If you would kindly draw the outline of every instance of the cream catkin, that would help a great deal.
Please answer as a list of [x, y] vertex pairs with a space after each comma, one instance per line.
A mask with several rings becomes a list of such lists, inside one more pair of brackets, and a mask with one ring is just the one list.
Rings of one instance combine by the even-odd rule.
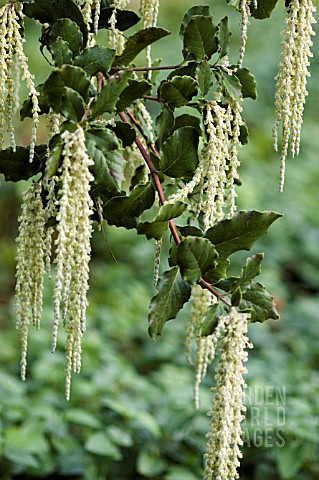
[[215, 378], [217, 383], [213, 389], [215, 394], [212, 408], [209, 414], [211, 418], [210, 429], [207, 435], [207, 444], [206, 448], [204, 480], [233, 480], [239, 477], [237, 470], [239, 466], [242, 455], [240, 448], [243, 443], [240, 423], [244, 418], [245, 407], [243, 401], [244, 389], [246, 385], [243, 376], [247, 371], [244, 365], [248, 358], [247, 348], [253, 348], [247, 336], [248, 322], [248, 314], [237, 312], [233, 307], [228, 315], [220, 318], [220, 329], [224, 331], [219, 342], [219, 360]]
[[[239, 58], [237, 63], [239, 67], [242, 67], [244, 57], [246, 49], [247, 39], [247, 32], [249, 23], [250, 13], [250, 8], [251, 0], [241, 0], [240, 4], [239, 9], [241, 13], [241, 24], [240, 22], [241, 30], [241, 36], [240, 47]], [[253, 7], [257, 9], [257, 1], [253, 0]]]
[[17, 249], [16, 290], [15, 302], [16, 322], [16, 327], [20, 330], [22, 347], [21, 354], [21, 378], [25, 381], [26, 375], [28, 330], [30, 325], [34, 325], [36, 328], [40, 328], [40, 323], [42, 311], [42, 296], [45, 267], [45, 228], [46, 216], [41, 197], [42, 191], [42, 183], [35, 183], [28, 189], [24, 195], [22, 207], [22, 212], [19, 218], [19, 234], [17, 240], [18, 245]]
[[15, 142], [13, 122], [18, 97], [19, 85], [15, 80], [19, 78], [18, 71], [22, 73], [22, 80], [25, 80], [32, 103], [32, 121], [30, 147], [30, 152], [29, 157], [31, 162], [33, 160], [36, 141], [37, 129], [39, 121], [39, 114], [38, 93], [34, 84], [34, 78], [29, 71], [28, 64], [28, 60], [23, 50], [23, 45], [25, 41], [20, 32], [23, 21], [22, 5], [19, 1], [15, 3], [8, 3], [0, 9], [0, 29], [1, 37], [0, 60], [0, 111], [1, 115], [0, 128], [0, 146], [2, 147], [4, 142], [5, 124], [10, 135], [10, 141], [11, 147], [15, 150], [16, 146]]
[[52, 352], [56, 348], [58, 328], [62, 309], [62, 318], [65, 329], [68, 335], [66, 350], [67, 365], [66, 372], [66, 396], [69, 400], [70, 393], [71, 371], [79, 372], [81, 364], [81, 339], [86, 326], [86, 318], [87, 296], [89, 276], [89, 265], [91, 248], [90, 243], [92, 231], [92, 221], [90, 217], [92, 213], [93, 203], [90, 196], [90, 182], [94, 179], [88, 168], [94, 163], [88, 156], [86, 150], [84, 133], [82, 128], [78, 127], [76, 131], [72, 133], [66, 131], [61, 135], [65, 145], [62, 154], [63, 160], [61, 168], [61, 186], [59, 192], [59, 201], [57, 217], [57, 230], [58, 234], [56, 242], [56, 274], [54, 294], [54, 317], [52, 347]]
[[282, 140], [280, 166], [280, 179], [279, 190], [283, 191], [285, 175], [285, 165], [290, 143], [290, 152], [293, 157], [299, 154], [300, 144], [300, 134], [301, 130], [304, 106], [307, 94], [307, 79], [310, 75], [308, 68], [310, 64], [309, 59], [312, 55], [310, 48], [313, 44], [311, 38], [315, 33], [312, 26], [316, 21], [314, 17], [315, 8], [311, 0], [292, 0], [290, 3], [283, 35], [282, 50], [278, 73], [276, 77], [276, 89], [275, 98], [276, 120], [273, 130], [273, 134], [274, 150], [278, 150], [277, 130], [281, 125], [282, 135]]
[[109, 21], [110, 28], [108, 30], [108, 35], [109, 43], [110, 47], [116, 50], [117, 55], [120, 55], [124, 49], [125, 39], [121, 31], [116, 28], [117, 18], [117, 9], [124, 9], [128, 4], [130, 0], [114, 0], [112, 5], [114, 8], [111, 17]]
[[[159, 0], [140, 0], [140, 11], [143, 17], [143, 23], [144, 28], [147, 28], [156, 26], [159, 8]], [[151, 46], [146, 47], [146, 65], [149, 69], [152, 65], [151, 52]]]

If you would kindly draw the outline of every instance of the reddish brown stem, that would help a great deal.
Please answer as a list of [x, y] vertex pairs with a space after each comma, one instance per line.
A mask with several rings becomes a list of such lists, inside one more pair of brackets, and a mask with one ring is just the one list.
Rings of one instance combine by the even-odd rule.
[[139, 72], [148, 71], [154, 71], [169, 70], [173, 70], [178, 68], [182, 65], [175, 65], [171, 66], [167, 66], [147, 67], [113, 67], [112, 70], [117, 71], [135, 71]]
[[[150, 157], [146, 151], [141, 141], [136, 136], [135, 143], [142, 155], [149, 169], [151, 174], [162, 205], [166, 202], [165, 196], [159, 179], [157, 171]], [[232, 305], [215, 289], [207, 282], [201, 278], [198, 283], [204, 288], [210, 291], [218, 300], [223, 301], [229, 308]], [[168, 224], [172, 235], [176, 244], [180, 244], [181, 241], [177, 230], [175, 224], [173, 220], [169, 220]], [[130, 123], [123, 112], [118, 113], [123, 122]], [[137, 121], [131, 113], [127, 112], [128, 115], [134, 124], [135, 125], [139, 123]], [[154, 151], [158, 154], [158, 152]]]

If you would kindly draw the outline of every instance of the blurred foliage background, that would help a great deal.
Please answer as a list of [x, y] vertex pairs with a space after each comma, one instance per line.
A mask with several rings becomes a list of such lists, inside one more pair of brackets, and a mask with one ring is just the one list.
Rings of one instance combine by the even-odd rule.
[[[106, 227], [107, 244], [97, 227], [94, 237], [88, 316], [88, 329], [85, 335], [82, 373], [73, 378], [71, 399], [68, 405], [64, 398], [64, 334], [60, 333], [59, 349], [54, 355], [50, 354], [52, 279], [45, 286], [45, 306], [41, 330], [30, 334], [28, 380], [23, 384], [19, 378], [19, 337], [14, 327], [15, 241], [22, 192], [27, 186], [26, 181], [16, 186], [9, 182], [0, 188], [0, 454], [0, 479], [61, 478], [95, 480], [110, 479], [131, 480], [136, 479], [191, 480], [202, 478], [202, 458], [209, 421], [206, 413], [210, 407], [214, 373], [212, 367], [201, 389], [201, 407], [195, 412], [192, 392], [194, 373], [184, 358], [184, 337], [189, 310], [184, 309], [176, 320], [167, 325], [163, 336], [154, 344], [147, 335], [148, 301], [153, 294], [152, 277], [154, 245], [130, 231]], [[259, 96], [256, 103], [248, 99], [245, 112], [250, 132], [250, 143], [241, 150], [242, 167], [238, 201], [241, 209], [277, 210], [285, 217], [276, 223], [254, 252], [266, 251], [262, 280], [275, 296], [281, 321], [250, 325], [250, 336], [255, 346], [248, 362], [247, 418], [244, 425], [245, 438], [244, 455], [240, 472], [242, 480], [272, 480], [276, 479], [315, 480], [319, 478], [319, 321], [318, 273], [319, 269], [318, 189], [319, 171], [317, 162], [318, 132], [319, 61], [315, 54], [312, 64], [312, 76], [309, 80], [309, 95], [305, 113], [300, 157], [288, 162], [285, 192], [278, 194], [279, 161], [272, 149], [271, 129], [274, 119], [273, 96], [284, 17], [284, 1], [279, 1], [273, 16], [265, 21], [251, 20], [245, 63], [256, 76]], [[159, 25], [175, 32], [153, 48], [154, 56], [163, 58], [163, 65], [178, 63], [181, 59], [178, 31], [182, 17], [193, 1], [173, 2], [161, 0]], [[27, 52], [38, 83], [45, 79], [50, 68], [37, 49], [40, 27], [27, 19]], [[209, 1], [217, 23], [227, 12], [233, 29], [231, 61], [237, 61], [239, 14], [222, 0]], [[29, 137], [29, 123], [17, 121], [21, 144], [27, 144]], [[106, 43], [106, 31], [101, 32], [98, 41]], [[314, 38], [314, 52], [318, 51], [318, 39]], [[155, 116], [157, 106], [149, 105]], [[40, 140], [45, 141], [44, 125]]]

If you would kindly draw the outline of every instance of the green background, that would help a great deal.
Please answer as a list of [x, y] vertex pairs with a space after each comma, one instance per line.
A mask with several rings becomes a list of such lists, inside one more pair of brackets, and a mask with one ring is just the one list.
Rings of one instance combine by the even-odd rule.
[[[82, 373], [73, 378], [70, 403], [64, 400], [64, 334], [60, 332], [58, 352], [50, 354], [52, 311], [52, 280], [46, 281], [44, 314], [41, 330], [30, 334], [27, 381], [23, 384], [19, 378], [19, 336], [14, 326], [15, 241], [22, 192], [28, 187], [26, 182], [15, 185], [10, 182], [0, 187], [0, 475], [1, 479], [65, 478], [95, 480], [134, 479], [193, 480], [202, 478], [202, 458], [209, 421], [206, 413], [210, 407], [214, 371], [211, 367], [201, 390], [201, 403], [199, 411], [194, 410], [193, 391], [194, 371], [186, 363], [184, 351], [185, 333], [189, 309], [182, 310], [177, 319], [166, 324], [163, 335], [154, 344], [147, 335], [148, 302], [155, 290], [151, 283], [155, 245], [131, 231], [105, 227], [105, 240], [95, 225], [88, 314], [88, 328], [84, 338]], [[275, 210], [285, 215], [254, 248], [254, 253], [266, 251], [262, 280], [275, 297], [281, 321], [250, 325], [249, 333], [255, 347], [250, 353], [247, 378], [248, 391], [244, 454], [240, 471], [241, 479], [265, 480], [276, 479], [313, 480], [319, 478], [319, 372], [319, 313], [318, 282], [319, 261], [318, 198], [319, 170], [317, 165], [318, 143], [318, 127], [319, 63], [316, 55], [312, 62], [309, 92], [303, 124], [300, 157], [287, 160], [287, 176], [284, 193], [278, 194], [279, 155], [272, 151], [271, 127], [274, 121], [273, 97], [284, 18], [284, 5], [280, 0], [271, 19], [260, 21], [251, 19], [244, 65], [251, 68], [257, 79], [258, 99], [245, 101], [245, 113], [250, 133], [250, 143], [240, 151], [242, 186], [238, 188], [240, 209]], [[180, 63], [181, 47], [178, 31], [184, 12], [196, 3], [192, 1], [174, 2], [162, 0], [158, 24], [174, 32], [153, 47], [153, 57], [162, 57], [164, 65]], [[30, 68], [40, 84], [51, 69], [37, 50], [40, 30], [33, 21], [26, 20], [26, 51], [30, 59]], [[209, 2], [217, 23], [227, 13], [233, 27], [231, 62], [236, 62], [238, 51], [239, 14], [222, 0]], [[27, 144], [30, 134], [30, 121], [16, 122], [20, 144]], [[39, 141], [45, 141], [45, 124], [41, 126]], [[105, 45], [106, 33], [103, 29], [98, 41]], [[318, 51], [318, 38], [314, 38], [313, 52]], [[154, 116], [157, 107], [148, 105]], [[138, 64], [143, 65], [142, 55]]]

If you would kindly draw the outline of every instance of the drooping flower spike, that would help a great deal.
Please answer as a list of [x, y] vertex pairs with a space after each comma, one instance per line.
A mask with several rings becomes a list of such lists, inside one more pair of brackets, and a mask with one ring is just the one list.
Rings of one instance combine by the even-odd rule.
[[312, 55], [310, 48], [313, 44], [311, 38], [315, 33], [312, 26], [316, 21], [314, 17], [315, 8], [311, 0], [292, 0], [289, 4], [285, 27], [283, 34], [282, 50], [278, 73], [276, 77], [276, 89], [275, 98], [276, 120], [273, 130], [273, 139], [275, 152], [278, 150], [278, 128], [281, 127], [282, 135], [281, 155], [280, 164], [280, 179], [279, 190], [283, 191], [285, 175], [285, 164], [289, 149], [292, 157], [299, 154], [301, 128], [303, 120], [303, 112], [307, 94], [307, 79], [310, 75], [308, 68], [310, 64], [309, 59]]

